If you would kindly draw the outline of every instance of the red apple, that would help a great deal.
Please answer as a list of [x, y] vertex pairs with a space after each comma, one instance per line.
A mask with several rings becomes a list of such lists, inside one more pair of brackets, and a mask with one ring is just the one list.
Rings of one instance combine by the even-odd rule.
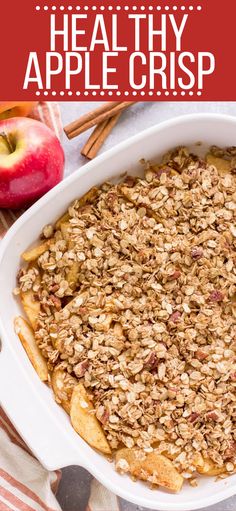
[[57, 184], [63, 178], [64, 162], [64, 153], [61, 145], [54, 132], [42, 123], [35, 120], [22, 117], [0, 120], [0, 207], [5, 208], [20, 208], [33, 202]]

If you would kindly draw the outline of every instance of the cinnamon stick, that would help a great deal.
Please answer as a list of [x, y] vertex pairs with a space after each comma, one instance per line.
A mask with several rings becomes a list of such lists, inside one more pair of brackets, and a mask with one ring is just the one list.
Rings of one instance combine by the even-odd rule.
[[95, 110], [81, 116], [78, 120], [71, 123], [64, 128], [64, 130], [68, 138], [71, 139], [75, 137], [94, 126], [123, 111], [136, 102], [110, 102], [112, 103], [107, 103], [96, 109]]
[[81, 154], [85, 156], [89, 159], [93, 159], [97, 154], [99, 150], [120, 118], [121, 112], [119, 113], [97, 125], [97, 126], [90, 136], [88, 140], [82, 149]]
[[103, 131], [110, 119], [108, 119], [97, 125], [93, 131], [85, 144], [82, 149], [81, 152], [82, 155], [87, 157], [88, 154], [92, 147]]
[[87, 122], [93, 119], [99, 115], [105, 112], [110, 110], [119, 104], [121, 102], [106, 102], [101, 105], [93, 110], [88, 112], [84, 114], [78, 119], [74, 121], [67, 125], [64, 129], [66, 133], [68, 132], [72, 132], [79, 127], [83, 125]]

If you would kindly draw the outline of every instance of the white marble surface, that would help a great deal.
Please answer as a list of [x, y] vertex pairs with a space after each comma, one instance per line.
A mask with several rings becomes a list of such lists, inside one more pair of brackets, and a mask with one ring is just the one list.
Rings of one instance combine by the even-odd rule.
[[[205, 112], [220, 113], [236, 115], [236, 102], [156, 102], [148, 102], [138, 104], [131, 108], [123, 114], [118, 124], [105, 143], [101, 151], [105, 151], [121, 141], [137, 133], [144, 129], [169, 118], [185, 114], [199, 112]], [[84, 511], [88, 499], [89, 476], [84, 470], [77, 467], [70, 467], [63, 470], [63, 475], [58, 495], [59, 500], [63, 511]], [[69, 142], [64, 135], [63, 142], [66, 155], [66, 175], [68, 175], [77, 169], [86, 162], [86, 159], [80, 155], [80, 151], [88, 136], [88, 132]], [[90, 110], [95, 107], [99, 103], [83, 102], [62, 102], [61, 107], [63, 126], [79, 117], [83, 113]], [[219, 504], [207, 508], [207, 511], [236, 511], [236, 496]], [[144, 511], [143, 508], [138, 507], [124, 501], [122, 501], [122, 511]], [[108, 508], [101, 511], [113, 511]]]

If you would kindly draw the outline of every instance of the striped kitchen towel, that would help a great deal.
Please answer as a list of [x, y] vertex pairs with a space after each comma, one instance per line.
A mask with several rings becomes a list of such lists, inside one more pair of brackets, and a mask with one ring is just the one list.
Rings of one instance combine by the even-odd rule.
[[0, 511], [58, 511], [61, 509], [56, 500], [54, 495], [61, 477], [60, 471], [53, 472], [49, 472], [33, 457], [2, 409], [0, 407]]
[[[60, 471], [50, 472], [46, 470], [32, 454], [11, 423], [3, 410], [0, 407], [0, 511], [63, 511], [56, 499], [55, 495], [60, 479], [61, 475]], [[117, 497], [107, 490], [97, 481], [93, 480], [91, 486], [90, 497], [86, 511], [119, 511], [119, 501]], [[32, 112], [31, 116], [43, 122], [55, 131], [59, 139], [62, 134], [62, 128], [59, 105], [56, 103], [48, 103], [39, 103]], [[23, 212], [23, 210], [17, 211], [6, 210], [0, 209], [0, 240], [9, 228], [14, 222]], [[78, 500], [78, 511], [83, 511], [80, 503]]]

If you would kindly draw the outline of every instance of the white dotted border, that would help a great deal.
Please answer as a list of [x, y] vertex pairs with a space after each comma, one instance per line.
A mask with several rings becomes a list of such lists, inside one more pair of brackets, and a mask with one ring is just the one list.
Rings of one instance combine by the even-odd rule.
[[[182, 96], [195, 96], [193, 95], [201, 96], [203, 91], [195, 91], [197, 92], [189, 91], [146, 91], [148, 92], [142, 91], [123, 91], [124, 96], [156, 96], [170, 96], [172, 95], [176, 97], [177, 95]], [[121, 96], [123, 92], [119, 91], [114, 92], [112, 91], [99, 91], [101, 92], [93, 91], [74, 91], [76, 92], [70, 91], [50, 91], [52, 96], [67, 96], [65, 95], [72, 96], [90, 96], [88, 95], [97, 96], [103, 96], [106, 94], [109, 96]], [[48, 96], [50, 92], [46, 90], [44, 91], [36, 91], [35, 94], [37, 97], [42, 96]]]
[[193, 10], [201, 11], [203, 6], [199, 5], [195, 6], [191, 5], [189, 6], [183, 5], [179, 6], [173, 5], [175, 6], [169, 6], [167, 5], [163, 6], [159, 5], [155, 6], [151, 5], [147, 6], [143, 5], [139, 6], [127, 6], [129, 5], [122, 6], [118, 5], [116, 6], [112, 5], [106, 6], [100, 5], [102, 6], [94, 6], [96, 5], [90, 6], [87, 5], [83, 6], [76, 6], [74, 7], [70, 5], [68, 6], [61, 5], [59, 6], [54, 5], [50, 6], [46, 5], [42, 6], [36, 5], [35, 9], [37, 12], [41, 11], [49, 11], [47, 10], [55, 11], [57, 10], [64, 11], [66, 10], [71, 11], [75, 9], [77, 11], [82, 10], [86, 11], [90, 10], [95, 11], [106, 11], [104, 10], [113, 11], [122, 11], [120, 10], [129, 11], [134, 11], [139, 10], [143, 11], [147, 10], [151, 11], [155, 10], [160, 11], [167, 11], [171, 10], [176, 11], [195, 11]]

